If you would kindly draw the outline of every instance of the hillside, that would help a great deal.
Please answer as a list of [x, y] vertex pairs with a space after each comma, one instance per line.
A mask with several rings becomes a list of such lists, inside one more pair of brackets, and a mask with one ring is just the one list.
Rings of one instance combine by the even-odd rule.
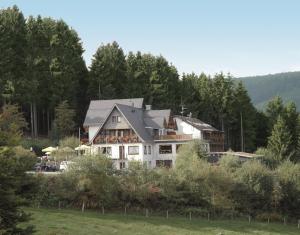
[[300, 109], [300, 72], [286, 72], [288, 73], [283, 73], [267, 75], [262, 76], [244, 77], [237, 79], [243, 81], [255, 106], [260, 109], [263, 109], [266, 103], [273, 97], [277, 95], [281, 96], [285, 102], [290, 101], [294, 101], [296, 104], [299, 111]]

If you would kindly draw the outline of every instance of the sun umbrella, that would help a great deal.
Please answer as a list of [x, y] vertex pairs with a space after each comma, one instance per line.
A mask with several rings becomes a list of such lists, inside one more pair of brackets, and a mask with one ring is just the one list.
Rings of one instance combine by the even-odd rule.
[[50, 153], [58, 149], [56, 148], [55, 148], [51, 146], [43, 149], [42, 148], [42, 152], [50, 152]]
[[76, 151], [84, 150], [88, 150], [92, 147], [85, 145], [81, 145], [75, 148]]

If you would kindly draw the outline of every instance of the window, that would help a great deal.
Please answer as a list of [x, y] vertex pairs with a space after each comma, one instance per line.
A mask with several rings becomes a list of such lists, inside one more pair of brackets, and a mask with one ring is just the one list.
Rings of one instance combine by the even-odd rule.
[[119, 166], [120, 164], [120, 169], [124, 169], [125, 167], [125, 162], [120, 162]]
[[172, 152], [172, 145], [160, 145], [159, 148], [159, 154], [171, 154]]
[[147, 146], [144, 146], [144, 153], [146, 156], [147, 152]]
[[104, 155], [108, 154], [106, 155], [111, 155], [112, 152], [111, 147], [101, 147], [100, 152], [100, 154], [106, 154]]
[[115, 123], [120, 123], [121, 121], [121, 120], [120, 116], [112, 116], [112, 122]]
[[156, 167], [162, 167], [171, 168], [172, 166], [172, 160], [156, 160]]
[[116, 130], [117, 133], [116, 136], [121, 137], [123, 137], [123, 130]]
[[151, 146], [149, 144], [148, 149], [148, 154], [151, 154]]
[[138, 155], [139, 153], [139, 146], [128, 146], [128, 154], [131, 155]]

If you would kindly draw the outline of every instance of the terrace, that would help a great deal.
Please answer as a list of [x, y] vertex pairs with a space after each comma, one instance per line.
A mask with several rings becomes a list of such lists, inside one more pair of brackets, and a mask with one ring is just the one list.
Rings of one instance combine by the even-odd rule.
[[159, 135], [154, 137], [154, 140], [159, 141], [183, 141], [192, 140], [192, 135], [190, 134], [185, 134], [177, 135], [171, 134], [173, 135]]

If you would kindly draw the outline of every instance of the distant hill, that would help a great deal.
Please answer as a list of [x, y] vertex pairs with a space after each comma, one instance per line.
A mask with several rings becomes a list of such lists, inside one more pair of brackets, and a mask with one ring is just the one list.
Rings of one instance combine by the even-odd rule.
[[241, 80], [244, 84], [247, 89], [250, 96], [254, 105], [259, 109], [264, 109], [267, 102], [275, 96], [277, 95], [282, 97], [285, 102], [292, 101], [296, 103], [298, 111], [300, 108], [300, 72], [285, 72], [287, 73], [282, 73], [259, 76], [247, 77], [237, 78], [237, 80]]

